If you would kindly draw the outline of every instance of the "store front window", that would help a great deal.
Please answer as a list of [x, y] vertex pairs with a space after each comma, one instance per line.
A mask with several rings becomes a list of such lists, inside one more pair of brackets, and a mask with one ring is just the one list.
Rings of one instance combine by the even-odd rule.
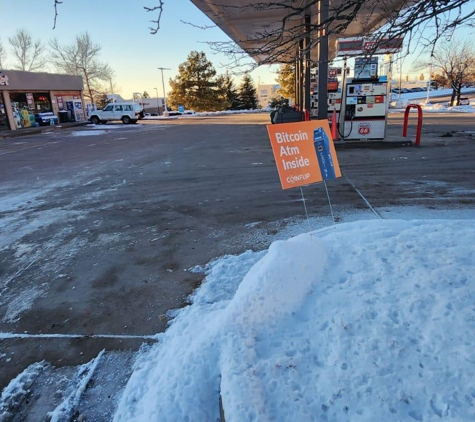
[[5, 107], [3, 94], [4, 93], [0, 92], [0, 131], [4, 130], [8, 130], [10, 129]]
[[51, 103], [49, 93], [26, 93], [16, 92], [18, 93], [10, 92], [10, 98], [14, 120], [17, 128], [25, 128], [35, 126], [37, 126], [35, 114], [48, 112], [52, 111]]
[[31, 127], [35, 120], [34, 115], [30, 110], [28, 106], [27, 98], [25, 93], [10, 93], [10, 97], [13, 117], [17, 129], [28, 127]]
[[52, 112], [52, 108], [50, 98], [48, 93], [33, 93], [33, 96], [36, 113], [39, 113]]

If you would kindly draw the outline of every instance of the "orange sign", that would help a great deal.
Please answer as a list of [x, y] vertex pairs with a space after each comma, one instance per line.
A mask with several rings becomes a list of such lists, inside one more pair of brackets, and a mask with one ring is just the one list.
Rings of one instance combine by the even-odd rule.
[[314, 120], [294, 123], [266, 125], [268, 132], [276, 163], [281, 183], [283, 189], [287, 189], [320, 182], [334, 178], [341, 177], [341, 174], [328, 122], [327, 120]]

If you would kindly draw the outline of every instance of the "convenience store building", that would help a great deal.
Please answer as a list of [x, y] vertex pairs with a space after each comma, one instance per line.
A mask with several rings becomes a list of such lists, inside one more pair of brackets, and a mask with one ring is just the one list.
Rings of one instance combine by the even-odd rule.
[[55, 124], [59, 122], [82, 121], [88, 119], [84, 111], [83, 84], [82, 77], [70, 75], [31, 72], [12, 70], [0, 70], [0, 131], [13, 130], [19, 130], [30, 127]]

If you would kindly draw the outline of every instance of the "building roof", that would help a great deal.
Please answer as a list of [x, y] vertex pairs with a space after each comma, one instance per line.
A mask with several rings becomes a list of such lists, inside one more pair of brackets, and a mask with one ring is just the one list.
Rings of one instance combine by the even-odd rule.
[[31, 72], [16, 70], [0, 70], [1, 75], [0, 90], [75, 90], [79, 91], [83, 90], [83, 81], [81, 76], [40, 72]]
[[125, 102], [125, 100], [118, 94], [106, 94], [107, 99], [112, 101], [113, 102]]

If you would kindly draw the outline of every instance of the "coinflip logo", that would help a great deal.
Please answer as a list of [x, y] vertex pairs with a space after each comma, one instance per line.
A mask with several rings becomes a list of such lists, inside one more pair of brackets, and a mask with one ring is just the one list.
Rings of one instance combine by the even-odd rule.
[[308, 180], [310, 177], [310, 173], [307, 173], [303, 175], [302, 174], [294, 176], [290, 176], [286, 179], [288, 183], [293, 184], [297, 183], [298, 182]]

